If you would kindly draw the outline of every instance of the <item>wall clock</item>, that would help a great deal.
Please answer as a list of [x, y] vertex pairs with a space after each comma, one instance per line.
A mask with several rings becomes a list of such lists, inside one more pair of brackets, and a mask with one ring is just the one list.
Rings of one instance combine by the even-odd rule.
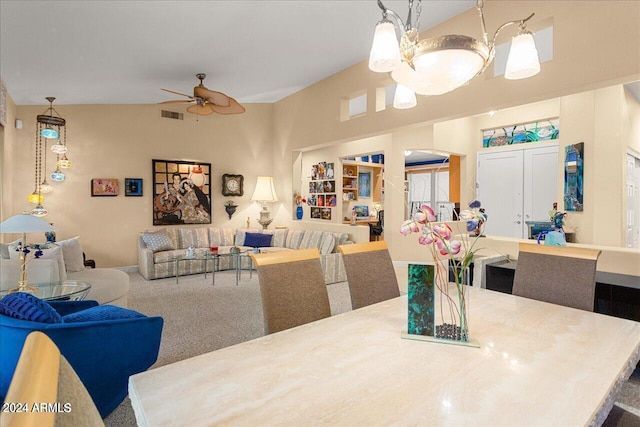
[[223, 174], [222, 177], [222, 196], [243, 196], [243, 182], [244, 178], [243, 175]]

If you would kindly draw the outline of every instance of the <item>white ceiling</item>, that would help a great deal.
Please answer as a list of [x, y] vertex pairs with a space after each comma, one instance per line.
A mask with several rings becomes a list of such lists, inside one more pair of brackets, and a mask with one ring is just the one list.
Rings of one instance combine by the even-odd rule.
[[[0, 0], [0, 71], [10, 95], [18, 105], [46, 105], [45, 96], [56, 96], [56, 104], [101, 104], [152, 103], [181, 98], [159, 90], [165, 88], [189, 94], [197, 83], [195, 73], [206, 73], [205, 87], [225, 93], [244, 103], [274, 102], [350, 66], [367, 59], [375, 25], [382, 16], [375, 0], [247, 1], [116, 1]], [[475, 0], [424, 0], [421, 27], [422, 31], [475, 5]], [[408, 1], [383, 1], [387, 7], [406, 17]]]

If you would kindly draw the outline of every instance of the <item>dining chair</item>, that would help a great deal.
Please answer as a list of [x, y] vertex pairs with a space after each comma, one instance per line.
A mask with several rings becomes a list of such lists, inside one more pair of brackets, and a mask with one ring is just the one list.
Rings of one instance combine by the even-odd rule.
[[518, 259], [513, 284], [513, 295], [580, 309], [593, 312], [594, 307], [596, 266], [601, 250], [563, 246], [540, 245], [533, 243], [520, 243]]
[[318, 320], [331, 316], [331, 312], [328, 294], [320, 261], [320, 254], [317, 248], [267, 253], [250, 253], [257, 270], [261, 292], [265, 326], [265, 333], [270, 334]]
[[351, 298], [352, 308], [356, 309], [400, 296], [399, 288], [393, 264], [385, 240], [365, 243], [358, 243], [338, 246], [344, 262]]
[[8, 410], [2, 416], [1, 427], [36, 426], [40, 427], [67, 426], [104, 426], [102, 419], [89, 393], [71, 366], [51, 339], [41, 331], [33, 331], [26, 339], [5, 400]]

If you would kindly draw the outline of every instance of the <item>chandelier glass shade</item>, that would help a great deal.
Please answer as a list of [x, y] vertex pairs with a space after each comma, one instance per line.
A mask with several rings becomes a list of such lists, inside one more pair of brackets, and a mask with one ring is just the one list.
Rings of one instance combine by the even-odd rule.
[[54, 181], [56, 182], [60, 182], [64, 181], [66, 177], [64, 173], [63, 174], [59, 167], [57, 167], [55, 171], [51, 173], [50, 178]]
[[[409, 14], [405, 24], [396, 12], [385, 7], [381, 0], [377, 0], [383, 16], [376, 26], [369, 61], [369, 67], [372, 71], [384, 73], [389, 72], [396, 83], [420, 95], [441, 95], [463, 86], [486, 69], [494, 59], [495, 51], [495, 40], [502, 29], [513, 24], [519, 24], [520, 32], [513, 39], [505, 76], [508, 79], [520, 79], [533, 76], [541, 70], [533, 37], [526, 29], [526, 23], [533, 15], [521, 20], [507, 22], [498, 28], [490, 41], [485, 28], [483, 10], [484, 0], [477, 0], [476, 7], [480, 15], [483, 37], [481, 41], [462, 35], [449, 35], [419, 40], [419, 24], [422, 1], [409, 0]], [[406, 90], [396, 90], [396, 96], [406, 96]], [[394, 100], [394, 106], [408, 105], [407, 103]], [[411, 22], [415, 2], [416, 19]], [[400, 30], [400, 40], [396, 35], [396, 29]], [[395, 19], [395, 25], [389, 18]], [[412, 108], [404, 106], [395, 108]]]

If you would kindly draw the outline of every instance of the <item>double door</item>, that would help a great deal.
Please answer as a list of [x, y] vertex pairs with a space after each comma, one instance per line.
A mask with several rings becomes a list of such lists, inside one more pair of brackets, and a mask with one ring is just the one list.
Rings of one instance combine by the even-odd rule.
[[479, 153], [477, 157], [476, 184], [476, 198], [480, 200], [488, 216], [488, 220], [485, 226], [485, 235], [519, 238], [528, 238], [528, 227], [525, 221], [549, 221], [549, 212], [558, 200], [558, 146], [545, 146], [543, 147], [523, 148], [519, 147], [512, 149]]

